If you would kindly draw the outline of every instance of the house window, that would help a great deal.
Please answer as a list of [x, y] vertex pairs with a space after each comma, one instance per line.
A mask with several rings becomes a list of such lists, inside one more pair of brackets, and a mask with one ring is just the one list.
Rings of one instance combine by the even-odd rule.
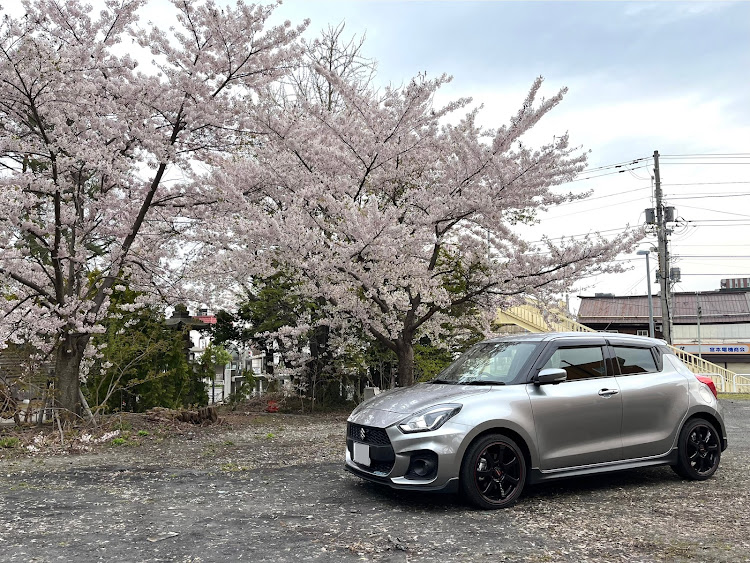
[[638, 329], [636, 333], [638, 337], [639, 336], [649, 336], [649, 331], [647, 330], [642, 329]]

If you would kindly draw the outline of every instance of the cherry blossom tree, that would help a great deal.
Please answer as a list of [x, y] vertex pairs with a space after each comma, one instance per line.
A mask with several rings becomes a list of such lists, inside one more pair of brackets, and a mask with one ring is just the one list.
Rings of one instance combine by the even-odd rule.
[[[81, 363], [92, 334], [102, 330], [101, 319], [110, 312], [110, 295], [122, 282], [141, 295], [170, 293], [185, 263], [182, 231], [195, 226], [220, 201], [201, 178], [218, 156], [232, 154], [257, 132], [252, 118], [261, 93], [300, 59], [298, 37], [307, 24], [270, 27], [266, 23], [275, 6], [247, 5], [241, 1], [233, 8], [221, 8], [213, 1], [173, 0], [177, 26], [166, 31], [150, 24], [140, 27], [138, 11], [146, 0], [109, 0], [98, 15], [78, 0], [25, 0], [23, 18], [4, 16], [0, 28], [0, 291], [0, 343], [28, 341], [54, 358], [59, 404], [71, 414], [79, 409]], [[132, 52], [152, 53], [152, 63], [141, 70]]]
[[[365, 92], [375, 77], [377, 65], [376, 60], [365, 57], [364, 50], [365, 35], [359, 36], [353, 35], [347, 39], [345, 35], [345, 22], [335, 26], [330, 25], [321, 31], [320, 37], [312, 41], [303, 41], [304, 49], [304, 62], [289, 77], [290, 88], [284, 89], [285, 99], [294, 101], [300, 99], [316, 104], [329, 111], [338, 111], [343, 101], [339, 89], [328, 79], [327, 75], [334, 75], [356, 86], [359, 92]], [[325, 74], [315, 70], [316, 65], [324, 69]]]
[[414, 341], [424, 335], [437, 336], [459, 317], [483, 315], [482, 330], [486, 330], [498, 307], [508, 306], [531, 294], [546, 298], [566, 291], [573, 281], [594, 273], [617, 270], [611, 259], [632, 245], [638, 234], [607, 240], [595, 234], [582, 240], [527, 242], [516, 233], [515, 225], [533, 221], [543, 209], [581, 197], [553, 190], [585, 169], [585, 154], [570, 145], [567, 133], [533, 150], [525, 145], [523, 136], [562, 100], [565, 89], [548, 99], [539, 99], [542, 78], [535, 80], [521, 107], [505, 126], [489, 130], [478, 125], [477, 110], [466, 111], [470, 100], [462, 99], [438, 107], [434, 95], [450, 79], [444, 76], [432, 80], [419, 76], [402, 87], [388, 87], [379, 92], [339, 77], [319, 65], [314, 68], [335, 90], [338, 103], [334, 111], [318, 97], [296, 96], [294, 104], [266, 105], [263, 123], [264, 143], [253, 151], [252, 157], [226, 168], [220, 183], [237, 182], [247, 191], [264, 193], [262, 212], [252, 216], [255, 227], [254, 264], [265, 258], [267, 268], [280, 263], [304, 278], [308, 298], [325, 300], [338, 326], [362, 328], [399, 357], [399, 385], [413, 384]]

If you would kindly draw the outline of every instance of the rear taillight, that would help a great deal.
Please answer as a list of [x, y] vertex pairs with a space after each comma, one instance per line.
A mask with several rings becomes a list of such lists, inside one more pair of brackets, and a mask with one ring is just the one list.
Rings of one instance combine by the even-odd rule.
[[711, 378], [707, 376], [701, 375], [696, 375], [696, 377], [699, 381], [708, 386], [711, 391], [716, 398], [718, 398], [717, 390], [715, 384]]

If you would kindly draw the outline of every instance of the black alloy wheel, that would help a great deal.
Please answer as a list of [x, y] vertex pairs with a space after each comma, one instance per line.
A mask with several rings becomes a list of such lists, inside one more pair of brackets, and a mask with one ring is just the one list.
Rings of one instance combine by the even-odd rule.
[[693, 419], [687, 423], [680, 433], [678, 448], [678, 462], [673, 468], [682, 478], [693, 480], [705, 480], [712, 476], [716, 471], [719, 465], [721, 453], [721, 444], [719, 434], [711, 423], [703, 419]]
[[526, 463], [522, 451], [513, 440], [505, 436], [496, 434], [482, 437], [471, 445], [464, 458], [460, 477], [463, 494], [474, 504], [485, 509], [498, 509], [510, 506], [518, 500], [526, 481]]

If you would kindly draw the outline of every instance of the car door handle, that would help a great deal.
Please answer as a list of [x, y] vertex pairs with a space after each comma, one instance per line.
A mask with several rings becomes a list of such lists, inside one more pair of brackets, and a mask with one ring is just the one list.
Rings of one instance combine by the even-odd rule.
[[615, 395], [619, 393], [619, 390], [613, 389], [601, 389], [598, 393], [600, 396], [605, 397], [609, 397]]

